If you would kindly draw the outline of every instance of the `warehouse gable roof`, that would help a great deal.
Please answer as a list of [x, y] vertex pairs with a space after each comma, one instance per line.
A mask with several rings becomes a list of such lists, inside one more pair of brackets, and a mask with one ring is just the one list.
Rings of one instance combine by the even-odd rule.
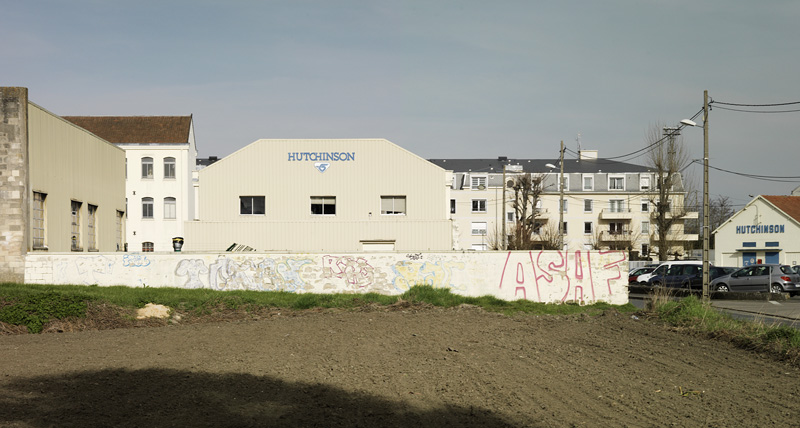
[[796, 221], [800, 224], [800, 197], [796, 196], [766, 195], [761, 195], [762, 198], [766, 200], [777, 208]]
[[189, 142], [192, 120], [192, 116], [63, 116], [64, 119], [75, 124], [112, 143], [119, 144], [184, 144]]

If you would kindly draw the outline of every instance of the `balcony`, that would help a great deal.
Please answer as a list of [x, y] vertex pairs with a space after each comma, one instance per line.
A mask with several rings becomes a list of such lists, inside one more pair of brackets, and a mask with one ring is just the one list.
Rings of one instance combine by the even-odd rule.
[[551, 214], [547, 208], [540, 208], [538, 212], [535, 217], [537, 219], [549, 219], [551, 215]]
[[627, 230], [622, 230], [620, 231], [616, 230], [612, 231], [608, 230], [603, 230], [605, 231], [601, 231], [600, 237], [601, 241], [630, 241], [632, 236], [631, 231]]
[[[700, 240], [699, 234], [694, 234], [674, 233], [670, 232], [668, 235], [668, 240], [676, 242], [691, 242]], [[652, 240], [657, 240], [660, 238], [656, 230], [652, 234]]]
[[630, 220], [634, 217], [631, 209], [606, 208], [601, 211], [600, 215], [600, 219], [605, 220]]

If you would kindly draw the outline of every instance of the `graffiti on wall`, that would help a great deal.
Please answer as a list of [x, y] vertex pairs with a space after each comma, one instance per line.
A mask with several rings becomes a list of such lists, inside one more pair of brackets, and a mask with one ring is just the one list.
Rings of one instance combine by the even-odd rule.
[[375, 272], [373, 267], [368, 263], [366, 259], [359, 257], [358, 258], [347, 256], [333, 256], [327, 255], [322, 257], [323, 278], [334, 278], [344, 279], [345, 284], [351, 288], [364, 289], [372, 285], [375, 279]]
[[577, 302], [596, 301], [599, 293], [613, 297], [612, 281], [622, 279], [624, 272], [623, 262], [628, 261], [625, 251], [605, 251], [595, 252], [595, 255], [604, 259], [604, 263], [600, 268], [602, 276], [607, 279], [602, 290], [595, 289], [595, 273], [593, 269], [592, 252], [579, 250], [573, 253], [558, 251], [544, 251], [521, 253], [508, 252], [501, 274], [499, 288], [513, 289], [514, 298], [540, 301], [553, 301], [550, 297], [555, 294], [560, 302], [573, 301]]
[[425, 262], [405, 260], [396, 263], [391, 267], [395, 274], [393, 281], [394, 286], [399, 292], [404, 292], [414, 285], [427, 285], [437, 288], [441, 288], [462, 289], [466, 287], [466, 283], [461, 283], [459, 288], [453, 281], [453, 270], [463, 270], [465, 266], [463, 262], [455, 261], [431, 261]]
[[[267, 257], [259, 260], [250, 258], [233, 259], [220, 254], [216, 260], [207, 267], [202, 259], [184, 259], [179, 261], [175, 270], [175, 274], [180, 277], [187, 277], [186, 281], [183, 286], [187, 288], [210, 288], [216, 290], [295, 291], [305, 288], [307, 284], [302, 279], [300, 273], [301, 267], [307, 264], [311, 264], [312, 260], [306, 258], [302, 259], [289, 258], [283, 259], [275, 259]], [[203, 277], [207, 279], [206, 283], [202, 282]]]

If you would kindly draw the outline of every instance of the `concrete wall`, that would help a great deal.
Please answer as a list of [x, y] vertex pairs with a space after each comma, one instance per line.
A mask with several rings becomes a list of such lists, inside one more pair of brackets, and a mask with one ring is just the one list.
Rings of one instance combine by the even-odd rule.
[[440, 288], [449, 288], [453, 293], [469, 296], [493, 295], [504, 300], [526, 299], [539, 302], [554, 303], [573, 301], [588, 303], [602, 301], [614, 304], [628, 303], [627, 283], [628, 261], [625, 252], [581, 251], [566, 253], [555, 251], [513, 252], [474, 252], [319, 254], [231, 253], [212, 254], [184, 253], [160, 254], [147, 253], [55, 254], [28, 254], [26, 262], [25, 282], [41, 284], [82, 284], [194, 288], [208, 288], [218, 290], [253, 290], [325, 293], [361, 293], [374, 292], [391, 295], [400, 294], [415, 284], [425, 284]]
[[28, 106], [28, 93], [26, 88], [14, 87], [0, 87], [0, 281], [21, 281], [24, 275], [24, 256], [27, 250], [28, 238], [27, 220], [29, 211], [28, 138], [27, 120]]

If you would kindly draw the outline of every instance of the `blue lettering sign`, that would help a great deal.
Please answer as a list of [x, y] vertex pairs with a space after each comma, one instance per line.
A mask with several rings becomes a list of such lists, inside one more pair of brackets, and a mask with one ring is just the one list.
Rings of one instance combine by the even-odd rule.
[[781, 224], [775, 224], [771, 225], [753, 225], [735, 226], [735, 234], [762, 234], [781, 233], [785, 233], [785, 225]]
[[355, 161], [355, 152], [288, 152], [288, 161]]

